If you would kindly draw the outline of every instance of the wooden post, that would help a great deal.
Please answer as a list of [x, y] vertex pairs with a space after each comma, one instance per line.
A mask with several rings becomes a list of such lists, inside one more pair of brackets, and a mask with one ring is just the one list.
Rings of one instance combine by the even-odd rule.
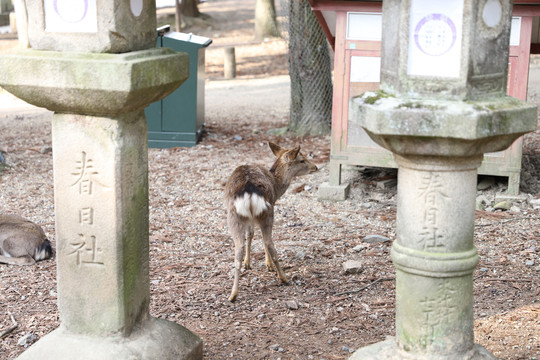
[[236, 77], [236, 67], [235, 52], [235, 48], [233, 47], [226, 47], [224, 50], [224, 78], [227, 79], [232, 79]]

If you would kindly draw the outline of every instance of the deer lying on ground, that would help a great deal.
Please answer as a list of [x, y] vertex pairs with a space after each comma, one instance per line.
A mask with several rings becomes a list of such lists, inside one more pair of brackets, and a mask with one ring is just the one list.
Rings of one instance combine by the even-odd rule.
[[251, 261], [251, 243], [254, 233], [253, 225], [257, 224], [261, 229], [264, 245], [266, 266], [270, 270], [275, 266], [278, 276], [282, 283], [287, 283], [287, 279], [279, 264], [276, 250], [272, 241], [272, 229], [274, 217], [274, 204], [286, 191], [294, 177], [311, 173], [317, 170], [317, 166], [308, 160], [305, 156], [301, 154], [299, 146], [293, 149], [285, 149], [271, 142], [269, 144], [272, 151], [277, 158], [269, 171], [261, 166], [247, 165], [240, 166], [234, 170], [227, 182], [225, 190], [225, 200], [226, 204], [229, 230], [233, 238], [235, 249], [235, 268], [233, 288], [229, 300], [234, 303], [238, 294], [240, 272], [244, 253], [244, 245], [247, 239], [247, 247], [243, 263], [246, 269], [250, 269]]
[[51, 244], [40, 227], [34, 223], [17, 215], [4, 214], [0, 214], [0, 263], [16, 265], [33, 265], [38, 261], [47, 259], [52, 256], [52, 249]]

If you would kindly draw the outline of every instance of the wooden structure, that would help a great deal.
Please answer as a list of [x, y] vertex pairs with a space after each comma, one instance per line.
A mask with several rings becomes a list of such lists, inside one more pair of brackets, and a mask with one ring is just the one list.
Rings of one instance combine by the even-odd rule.
[[[382, 1], [350, 1], [310, 0], [310, 4], [335, 52], [334, 69], [334, 83], [329, 186], [337, 186], [341, 184], [341, 169], [343, 165], [357, 165], [381, 167], [396, 167], [392, 154], [372, 141], [362, 128], [348, 122], [349, 100], [365, 92], [378, 90], [380, 78], [380, 54]], [[529, 66], [529, 54], [540, 53], [540, 32], [539, 27], [540, 1], [524, 0], [516, 0], [514, 4], [509, 65], [508, 94], [526, 101]], [[502, 152], [487, 154], [478, 172], [480, 174], [508, 177], [508, 195], [518, 195], [522, 152], [522, 137], [509, 148]]]

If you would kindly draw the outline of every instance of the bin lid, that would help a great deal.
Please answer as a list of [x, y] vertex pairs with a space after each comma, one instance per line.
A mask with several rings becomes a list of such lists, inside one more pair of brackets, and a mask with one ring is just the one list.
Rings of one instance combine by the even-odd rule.
[[176, 40], [187, 42], [200, 45], [201, 47], [205, 47], [209, 46], [212, 42], [212, 39], [190, 33], [189, 34], [185, 33], [177, 32], [169, 32], [165, 34], [162, 36]]

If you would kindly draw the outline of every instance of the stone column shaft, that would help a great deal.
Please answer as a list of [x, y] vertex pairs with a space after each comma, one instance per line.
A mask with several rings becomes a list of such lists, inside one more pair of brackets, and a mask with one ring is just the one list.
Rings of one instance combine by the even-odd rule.
[[148, 191], [147, 168], [146, 123], [143, 111], [137, 111], [112, 118], [65, 114], [54, 114], [52, 122], [52, 132], [54, 155], [57, 244], [59, 306], [62, 323], [69, 332], [98, 335], [117, 333], [126, 336], [130, 334], [135, 323], [147, 317], [149, 304], [148, 233]]
[[399, 169], [397, 223], [397, 238], [392, 247], [392, 258], [396, 267], [396, 332], [398, 345], [405, 351], [428, 351], [432, 354], [448, 355], [465, 354], [473, 349], [474, 344], [472, 306], [472, 274], [479, 259], [473, 243], [474, 218], [477, 168], [481, 165], [482, 156], [467, 158], [421, 157], [409, 157], [395, 156]]

